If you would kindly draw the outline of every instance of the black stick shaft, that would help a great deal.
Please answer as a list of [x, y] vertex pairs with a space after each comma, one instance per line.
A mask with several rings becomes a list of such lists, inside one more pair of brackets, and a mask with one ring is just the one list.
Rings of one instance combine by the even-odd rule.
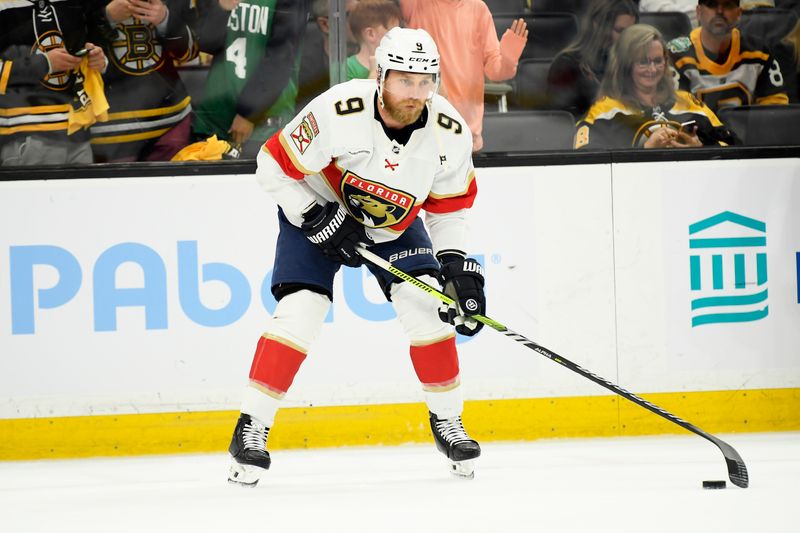
[[[481, 315], [473, 315], [472, 317], [497, 331], [555, 362], [642, 407], [710, 441], [720, 449], [725, 457], [730, 480], [739, 487], [746, 488], [749, 482], [746, 466], [737, 451], [727, 443], [648, 401], [544, 347], [488, 317]], [[455, 301], [434, 287], [398, 269], [385, 260], [361, 246], [358, 251], [366, 260], [430, 294], [448, 305]]]

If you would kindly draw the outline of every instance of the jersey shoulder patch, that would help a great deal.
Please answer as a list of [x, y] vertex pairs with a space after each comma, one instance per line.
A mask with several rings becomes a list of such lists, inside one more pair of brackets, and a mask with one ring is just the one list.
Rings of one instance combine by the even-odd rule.
[[688, 36], [684, 36], [673, 39], [667, 43], [667, 47], [669, 52], [675, 54], [680, 54], [685, 52], [689, 50], [692, 46], [691, 40]]

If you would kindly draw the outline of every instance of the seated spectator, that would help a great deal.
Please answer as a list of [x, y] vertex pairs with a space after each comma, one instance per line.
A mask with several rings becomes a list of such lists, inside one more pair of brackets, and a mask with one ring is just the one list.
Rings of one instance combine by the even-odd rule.
[[[752, 36], [760, 39], [772, 52], [774, 57], [778, 62], [785, 84], [785, 89], [791, 103], [796, 103], [798, 99], [797, 75], [798, 71], [797, 58], [797, 48], [796, 44], [800, 25], [796, 16], [785, 16], [781, 15], [776, 23], [771, 20], [757, 28], [749, 27], [739, 29], [744, 33], [758, 32]], [[774, 0], [759, 0], [751, 1], [745, 0], [740, 3], [743, 13], [751, 10], [758, 13], [751, 14], [770, 15], [770, 11], [776, 7]], [[792, 6], [783, 4], [782, 8], [787, 10]]]
[[348, 57], [346, 66], [347, 80], [359, 78], [363, 79], [376, 77], [376, 68], [374, 54], [383, 36], [391, 29], [400, 25], [402, 16], [398, 6], [393, 0], [360, 0], [350, 12], [348, 16], [348, 21], [352, 33], [359, 46], [359, 51], [355, 54]]
[[605, 73], [609, 50], [624, 30], [638, 21], [638, 8], [631, 0], [598, 0], [591, 3], [581, 19], [581, 27], [577, 38], [555, 57], [548, 73], [547, 86], [547, 97], [553, 108], [567, 110], [577, 118], [585, 114], [595, 99], [601, 81]]
[[195, 108], [195, 117], [192, 127], [194, 141], [201, 141], [215, 135], [220, 139], [242, 146], [242, 157], [254, 158], [264, 141], [294, 115], [301, 44], [310, 7], [310, 0], [251, 0], [240, 5], [239, 0], [200, 0], [198, 4], [199, 23], [197, 31], [201, 50], [214, 56], [201, 100]]
[[482, 0], [463, 0], [456, 2], [445, 0], [400, 0], [401, 10], [409, 27], [424, 29], [432, 36], [440, 52], [442, 91], [467, 122], [473, 137], [473, 151], [480, 150], [483, 144], [482, 135], [482, 123], [484, 107], [484, 77], [497, 82], [510, 79], [516, 74], [517, 64], [527, 41], [528, 34], [527, 25], [523, 19], [515, 20], [499, 42], [491, 13]]
[[665, 43], [658, 29], [644, 24], [637, 24], [626, 29], [612, 48], [607, 71], [600, 88], [600, 96], [577, 126], [575, 148], [615, 149], [620, 148], [682, 148], [736, 143], [735, 138], [729, 130], [725, 129], [711, 110], [686, 91], [675, 91], [673, 79], [668, 73], [669, 62]]
[[102, 112], [101, 105], [106, 102], [99, 73], [106, 68], [107, 58], [99, 44], [104, 38], [100, 32], [109, 29], [102, 11], [96, 4], [74, 0], [66, 0], [59, 2], [0, 2], [0, 164], [5, 165], [89, 164], [93, 161], [87, 128]]
[[188, 61], [198, 56], [195, 34], [187, 23], [191, 15], [189, 3], [178, 0], [112, 0], [105, 7], [106, 16], [114, 28], [115, 34], [107, 46], [110, 63], [104, 77], [106, 94], [110, 105], [109, 121], [91, 128], [92, 142], [95, 162], [168, 161], [182, 148], [189, 144], [191, 123], [191, 100], [175, 68], [175, 61]]
[[680, 88], [689, 91], [715, 111], [721, 108], [743, 105], [787, 104], [789, 100], [786, 90], [786, 81], [779, 62], [758, 36], [744, 35], [736, 28], [742, 12], [738, 0], [699, 0], [697, 8], [697, 15], [700, 27], [693, 30], [690, 36], [673, 39], [668, 47], [679, 76]]
[[689, 16], [692, 26], [697, 28], [698, 24], [696, 13], [696, 4], [695, 0], [639, 0], [639, 9], [641, 13], [656, 12], [682, 12]]

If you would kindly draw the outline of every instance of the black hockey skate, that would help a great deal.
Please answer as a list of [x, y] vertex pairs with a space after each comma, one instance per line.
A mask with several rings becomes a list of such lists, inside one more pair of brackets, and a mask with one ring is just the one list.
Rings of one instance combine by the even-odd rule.
[[480, 456], [481, 452], [479, 444], [468, 436], [462, 424], [461, 417], [457, 416], [447, 419], [440, 419], [433, 413], [429, 411], [430, 423], [437, 449], [445, 455], [450, 463], [450, 472], [455, 476], [468, 479], [474, 478], [474, 469], [473, 460]]
[[242, 413], [239, 418], [229, 447], [229, 452], [232, 457], [231, 465], [229, 471], [228, 481], [232, 483], [251, 487], [255, 487], [263, 473], [270, 467], [271, 461], [270, 456], [266, 449], [266, 444], [269, 428], [260, 423], [246, 414]]

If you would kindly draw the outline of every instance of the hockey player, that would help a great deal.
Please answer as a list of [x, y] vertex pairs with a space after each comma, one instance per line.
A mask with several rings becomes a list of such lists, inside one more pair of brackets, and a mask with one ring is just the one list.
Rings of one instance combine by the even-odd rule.
[[[471, 158], [472, 135], [460, 115], [444, 98], [436, 94], [439, 81], [439, 55], [433, 39], [423, 30], [394, 28], [385, 35], [376, 53], [378, 80], [354, 80], [335, 86], [316, 98], [280, 131], [267, 141], [258, 157], [257, 179], [278, 203], [279, 230], [271, 289], [278, 303], [266, 333], [260, 338], [252, 364], [239, 418], [229, 449], [233, 457], [228, 480], [253, 486], [271, 463], [265, 444], [280, 403], [323, 324], [332, 300], [333, 277], [341, 266], [358, 267], [363, 263], [356, 249], [360, 242], [385, 259], [397, 254], [394, 265], [435, 285], [437, 277], [459, 305], [441, 310], [435, 300], [379, 269], [370, 267], [409, 339], [411, 362], [422, 385], [436, 447], [447, 456], [454, 474], [472, 478], [472, 460], [480, 456], [480, 445], [466, 434], [461, 421], [463, 402], [460, 388], [459, 365], [453, 328], [441, 321], [449, 321], [460, 334], [475, 335], [483, 325], [468, 315], [485, 313], [482, 267], [466, 255], [468, 233], [464, 218], [478, 193]], [[424, 208], [430, 237], [418, 213]]]
[[743, 34], [736, 28], [742, 12], [738, 0], [698, 0], [697, 15], [700, 26], [691, 32], [690, 36], [673, 39], [668, 45], [679, 79], [680, 88], [690, 92], [703, 102], [713, 111], [726, 107], [749, 105], [788, 104], [786, 82], [779, 63], [768, 49], [752, 35]]

